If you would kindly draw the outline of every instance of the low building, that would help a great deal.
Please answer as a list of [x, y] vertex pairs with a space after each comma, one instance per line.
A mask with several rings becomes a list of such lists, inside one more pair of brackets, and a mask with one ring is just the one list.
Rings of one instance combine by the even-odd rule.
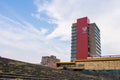
[[119, 71], [120, 71], [120, 58], [118, 57], [93, 57], [86, 59], [76, 60], [73, 62], [57, 62], [56, 64], [56, 68], [59, 69], [66, 69], [81, 70], [100, 70], [98, 71], [104, 70]]
[[52, 56], [43, 56], [41, 61], [41, 65], [46, 66], [53, 68], [55, 68], [55, 67], [56, 63], [55, 65], [56, 62], [60, 62], [60, 59], [57, 59], [56, 56], [50, 55]]

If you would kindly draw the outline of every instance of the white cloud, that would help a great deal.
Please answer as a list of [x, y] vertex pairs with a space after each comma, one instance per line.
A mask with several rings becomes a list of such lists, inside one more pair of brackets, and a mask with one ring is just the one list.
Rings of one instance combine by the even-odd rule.
[[[76, 22], [76, 19], [80, 17], [86, 16], [90, 17], [89, 16], [91, 17], [92, 16], [98, 16], [101, 14], [97, 11], [99, 10], [100, 11], [104, 11], [104, 7], [102, 7], [108, 4], [102, 4], [106, 1], [102, 2], [98, 2], [98, 0], [89, 1], [87, 0], [65, 0], [67, 1], [61, 0], [51, 0], [53, 1], [49, 3], [45, 1], [45, 2], [41, 4], [41, 2], [38, 2], [42, 0], [35, 0], [35, 3], [38, 9], [37, 11], [38, 11], [36, 15], [38, 16], [38, 13], [39, 15], [44, 13], [45, 14], [50, 18], [50, 21], [48, 22], [51, 22], [55, 24], [57, 24], [57, 26], [55, 30], [47, 37], [51, 39], [57, 37], [59, 37], [66, 40], [70, 40], [70, 37], [71, 27], [70, 27], [72, 23]], [[97, 7], [99, 8], [95, 8], [96, 6], [96, 4], [98, 4]], [[36, 17], [38, 18], [40, 17]]]
[[76, 21], [77, 18], [81, 17], [88, 16], [92, 22], [96, 22], [96, 23], [99, 27], [101, 31], [102, 49], [102, 53], [103, 55], [114, 54], [118, 54], [120, 53], [119, 48], [120, 50], [120, 45], [117, 44], [120, 44], [120, 39], [119, 35], [120, 31], [119, 23], [120, 19], [120, 1], [118, 0], [108, 0], [110, 1], [104, 0], [91, 0], [93, 1], [85, 0], [53, 0], [50, 2], [45, 2], [41, 3], [39, 1], [41, 0], [36, 0], [34, 1], [36, 5], [38, 10], [37, 9], [37, 14], [39, 14], [39, 15], [44, 13], [45, 14], [50, 18], [50, 21], [48, 22], [51, 22], [55, 24], [57, 24], [57, 26], [54, 31], [50, 34], [48, 36], [49, 39], [52, 39], [57, 37], [61, 39], [62, 40], [70, 40], [71, 27], [70, 27], [72, 23]]
[[[69, 56], [67, 59], [66, 57], [70, 53], [64, 53], [66, 52], [70, 52], [66, 49], [70, 49], [65, 46], [66, 43], [59, 43], [61, 42], [54, 40], [56, 39], [50, 40], [49, 40], [45, 37], [47, 36], [46, 34], [48, 30], [43, 28], [37, 29], [36, 27], [29, 23], [23, 20], [22, 20], [19, 22], [9, 18], [2, 15], [0, 15], [0, 46], [0, 56], [11, 58], [18, 60], [27, 61], [25, 62], [30, 62], [39, 63], [42, 56], [50, 55], [54, 55], [61, 59], [63, 62], [63, 60], [67, 61], [69, 60]], [[66, 58], [61, 58], [64, 56]]]
[[120, 8], [119, 10], [120, 6], [120, 1], [118, 0], [112, 0], [109, 6], [108, 11], [107, 11], [100, 15], [98, 19], [96, 19], [96, 22], [99, 23], [99, 26], [101, 30], [102, 44], [103, 49], [102, 47], [102, 49], [104, 54], [102, 55], [110, 55], [108, 54], [112, 55], [110, 54], [115, 55], [120, 55], [120, 49], [119, 51], [120, 47], [120, 44], [119, 46], [120, 42], [120, 35], [119, 37], [120, 31], [119, 23], [120, 19]]

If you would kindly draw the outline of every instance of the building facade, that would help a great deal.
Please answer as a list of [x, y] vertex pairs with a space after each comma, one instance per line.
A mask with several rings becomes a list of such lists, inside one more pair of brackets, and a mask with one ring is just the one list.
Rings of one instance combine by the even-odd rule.
[[54, 63], [59, 62], [60, 62], [60, 59], [57, 59], [56, 56], [50, 55], [52, 56], [43, 56], [41, 61], [41, 65], [53, 68], [55, 68], [56, 64]]
[[76, 70], [93, 70], [106, 71], [104, 70], [108, 71], [106, 70], [116, 71], [120, 71], [120, 57], [97, 57], [99, 58], [92, 57], [94, 58], [85, 59], [77, 60], [73, 62], [60, 62], [56, 63], [56, 69], [64, 69], [64, 68]]
[[72, 33], [71, 48], [71, 61], [83, 59], [87, 59], [87, 57], [100, 57], [101, 55], [101, 50], [100, 35], [100, 31], [96, 24], [94, 23], [90, 23], [89, 19], [86, 17], [78, 19], [77, 18], [77, 22], [72, 24]]

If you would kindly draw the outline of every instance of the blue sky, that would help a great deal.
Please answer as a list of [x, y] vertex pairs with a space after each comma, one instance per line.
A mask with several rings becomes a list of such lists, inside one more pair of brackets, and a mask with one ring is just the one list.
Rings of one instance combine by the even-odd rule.
[[70, 61], [70, 49], [71, 43], [70, 45], [71, 35], [71, 24], [76, 21], [76, 19], [81, 17], [88, 16], [91, 22], [95, 22], [97, 24], [101, 31], [102, 54], [103, 55], [120, 55], [120, 35], [119, 37], [120, 31], [119, 23], [120, 21], [120, 1], [118, 0], [0, 0], [0, 56], [18, 60], [35, 63], [39, 63], [41, 59], [42, 56], [46, 56], [53, 55], [57, 56], [62, 61]]

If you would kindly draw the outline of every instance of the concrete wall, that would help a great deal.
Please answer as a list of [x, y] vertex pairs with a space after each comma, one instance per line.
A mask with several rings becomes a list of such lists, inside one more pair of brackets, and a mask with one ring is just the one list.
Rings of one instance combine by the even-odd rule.
[[76, 64], [84, 64], [85, 71], [86, 70], [120, 70], [120, 60], [116, 61], [97, 61], [83, 62], [76, 62]]

